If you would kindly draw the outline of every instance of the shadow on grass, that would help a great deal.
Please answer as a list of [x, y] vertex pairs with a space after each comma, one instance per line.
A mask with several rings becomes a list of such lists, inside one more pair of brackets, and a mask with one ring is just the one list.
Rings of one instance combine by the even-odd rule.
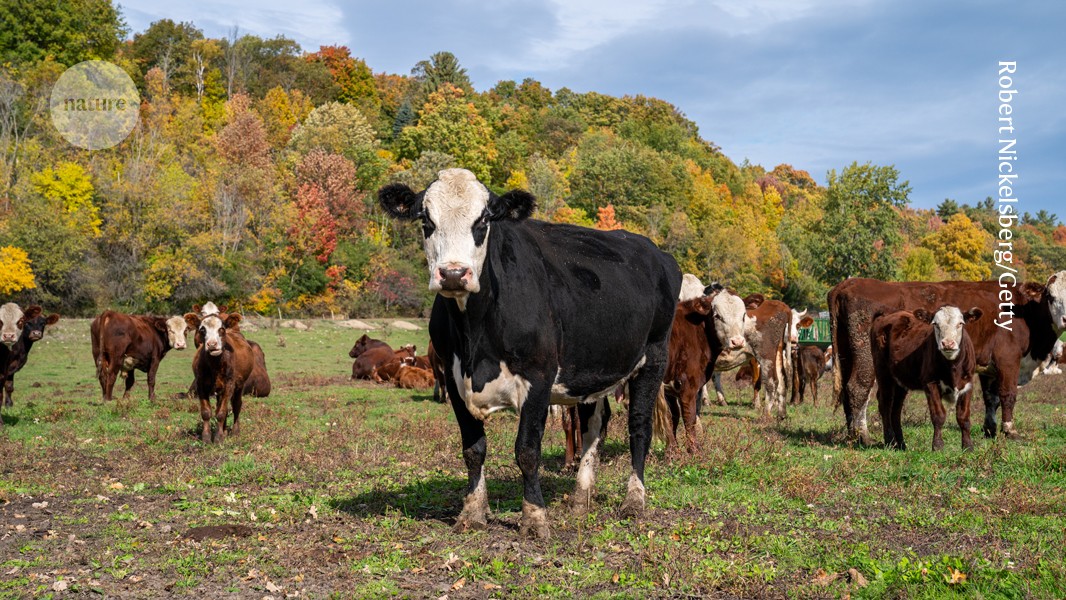
[[3, 413], [2, 409], [0, 409], [0, 418], [4, 426], [12, 426], [16, 425], [21, 421], [20, 417], [14, 415], [4, 414]]

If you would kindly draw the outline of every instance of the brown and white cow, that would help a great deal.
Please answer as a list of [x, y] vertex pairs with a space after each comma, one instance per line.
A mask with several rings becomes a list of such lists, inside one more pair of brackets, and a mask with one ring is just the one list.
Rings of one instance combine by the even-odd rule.
[[878, 405], [883, 424], [886, 447], [905, 449], [901, 421], [902, 406], [909, 390], [925, 391], [934, 432], [932, 450], [943, 449], [942, 430], [946, 416], [944, 402], [955, 404], [963, 450], [973, 449], [970, 431], [970, 401], [976, 364], [976, 352], [963, 324], [978, 321], [983, 313], [979, 308], [972, 308], [964, 314], [957, 307], [944, 306], [932, 314], [922, 308], [913, 312], [899, 311], [875, 317], [869, 334], [878, 391]]
[[376, 371], [391, 362], [409, 357], [413, 358], [416, 353], [416, 347], [412, 344], [408, 344], [395, 351], [387, 345], [376, 345], [365, 350], [357, 356], [352, 369], [352, 379], [366, 379], [378, 382], [383, 381]]
[[141, 315], [129, 315], [109, 310], [105, 310], [91, 322], [90, 328], [93, 357], [104, 400], [112, 401], [114, 384], [119, 375], [125, 376], [125, 389], [122, 400], [128, 400], [134, 381], [134, 370], [146, 371], [150, 401], [156, 400], [155, 389], [156, 373], [160, 363], [170, 349], [183, 350], [186, 346], [186, 323], [180, 315], [171, 318]]
[[786, 414], [786, 401], [791, 380], [791, 353], [790, 330], [792, 319], [792, 310], [782, 302], [774, 300], [765, 300], [761, 294], [752, 294], [744, 299], [748, 315], [754, 322], [754, 327], [746, 328], [746, 341], [759, 368], [755, 378], [756, 389], [754, 403], [756, 410], [765, 416], [776, 415], [782, 419]]
[[[223, 443], [228, 429], [234, 435], [239, 434], [239, 418], [242, 407], [245, 385], [253, 370], [256, 360], [252, 347], [239, 331], [235, 330], [241, 319], [241, 314], [230, 313], [224, 318], [214, 314], [202, 318], [196, 313], [188, 313], [183, 317], [189, 327], [197, 331], [203, 342], [198, 349], [193, 365], [196, 393], [199, 400], [202, 423], [201, 437], [202, 443]], [[231, 405], [233, 414], [233, 422], [231, 428], [226, 424]], [[217, 423], [213, 438], [211, 424], [212, 415]], [[216, 400], [215, 409], [212, 414], [210, 402], [212, 395]]]
[[1050, 276], [1045, 285], [1031, 282], [1016, 285], [994, 281], [972, 282], [908, 282], [896, 283], [860, 278], [849, 279], [835, 286], [828, 295], [834, 350], [834, 390], [839, 402], [843, 404], [849, 434], [868, 444], [870, 440], [866, 422], [866, 410], [875, 379], [869, 343], [869, 331], [874, 315], [901, 310], [935, 310], [944, 305], [979, 307], [989, 317], [965, 325], [977, 352], [977, 366], [985, 407], [984, 435], [992, 438], [997, 432], [996, 411], [1002, 405], [1002, 431], [1009, 436], [1016, 436], [1013, 415], [1018, 386], [1028, 382], [1037, 364], [1049, 356], [1056, 339], [1066, 327], [1066, 270]]
[[434, 387], [435, 378], [431, 371], [403, 363], [400, 367], [396, 379], [397, 387], [405, 389], [428, 389]]
[[59, 314], [44, 315], [39, 306], [34, 305], [28, 308], [21, 320], [23, 321], [21, 336], [9, 348], [7, 344], [0, 344], [0, 390], [2, 390], [4, 406], [10, 407], [14, 404], [12, 398], [14, 383], [14, 375], [25, 366], [34, 343], [42, 339], [46, 327], [55, 324], [60, 318]]

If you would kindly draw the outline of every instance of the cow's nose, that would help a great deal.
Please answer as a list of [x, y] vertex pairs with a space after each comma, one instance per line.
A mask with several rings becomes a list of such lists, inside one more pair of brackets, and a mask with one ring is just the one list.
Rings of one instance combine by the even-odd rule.
[[734, 337], [730, 339], [730, 343], [731, 349], [740, 349], [743, 345], [744, 342], [743, 337]]
[[470, 275], [470, 269], [466, 267], [439, 268], [442, 289], [451, 291], [456, 290], [461, 290], [465, 289], [467, 281]]
[[957, 343], [953, 340], [944, 340], [942, 343], [942, 347], [946, 349], [954, 349], [957, 347]]

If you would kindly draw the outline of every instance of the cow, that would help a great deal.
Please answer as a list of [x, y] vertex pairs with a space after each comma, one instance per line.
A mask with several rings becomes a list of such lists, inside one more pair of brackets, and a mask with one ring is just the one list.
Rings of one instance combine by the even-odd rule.
[[403, 363], [399, 368], [396, 378], [397, 387], [405, 389], [428, 389], [434, 386], [434, 377], [431, 371]]
[[931, 314], [923, 308], [915, 311], [899, 311], [875, 316], [869, 333], [877, 386], [878, 406], [882, 420], [886, 447], [905, 450], [901, 420], [902, 406], [909, 390], [921, 390], [925, 393], [934, 430], [932, 450], [943, 449], [942, 430], [946, 417], [943, 401], [956, 405], [956, 418], [961, 431], [962, 448], [971, 451], [973, 444], [970, 433], [970, 401], [976, 364], [976, 352], [963, 324], [978, 321], [982, 315], [981, 309], [975, 307], [963, 314], [958, 307], [946, 306]]
[[[27, 320], [35, 318], [42, 312], [41, 307], [35, 305], [28, 308], [25, 312], [15, 303], [8, 303], [0, 306], [0, 374], [6, 374], [10, 367], [13, 355], [12, 351], [23, 335], [23, 331]], [[1, 417], [0, 419], [0, 426], [4, 425]], [[7, 375], [3, 375], [5, 382]], [[4, 404], [0, 402], [0, 408]]]
[[434, 401], [439, 402], [448, 402], [447, 389], [445, 384], [444, 365], [436, 351], [431, 340], [427, 350], [427, 358], [435, 379], [433, 394]]
[[382, 365], [373, 369], [369, 378], [374, 381], [379, 383], [390, 382], [395, 382], [400, 370], [404, 366], [413, 366], [415, 362], [415, 358], [410, 356], [397, 357]]
[[35, 314], [33, 317], [23, 316], [24, 322], [21, 335], [9, 350], [5, 344], [0, 352], [8, 352], [7, 360], [0, 358], [0, 389], [2, 389], [4, 406], [9, 407], [13, 406], [12, 396], [14, 375], [25, 366], [34, 343], [43, 337], [46, 326], [55, 324], [60, 318], [59, 314], [43, 315], [39, 306], [31, 306], [26, 310], [26, 315]]
[[985, 406], [984, 435], [991, 438], [997, 435], [997, 410], [1002, 406], [1002, 432], [1009, 437], [1017, 437], [1013, 414], [1018, 387], [1028, 382], [1036, 364], [1050, 356], [1055, 340], [1066, 327], [1066, 270], [1051, 275], [1045, 284], [1030, 282], [1018, 284], [994, 281], [970, 282], [957, 281], [935, 282], [886, 282], [862, 278], [848, 279], [831, 289], [828, 295], [834, 353], [834, 395], [843, 406], [849, 436], [867, 445], [871, 442], [866, 421], [866, 413], [874, 378], [869, 342], [869, 330], [874, 314], [919, 309], [933, 311], [944, 305], [973, 306], [994, 317], [968, 323], [966, 327], [977, 354], [977, 368]]
[[801, 330], [811, 327], [814, 323], [813, 318], [807, 314], [809, 310], [798, 311], [792, 308], [789, 330], [789, 343], [791, 350], [788, 357], [791, 382], [791, 395], [790, 404], [797, 404], [802, 402], [800, 390], [801, 385], [800, 376], [799, 335]]
[[[229, 313], [224, 318], [219, 314], [212, 314], [203, 318], [197, 313], [186, 313], [183, 317], [189, 328], [197, 331], [203, 342], [198, 348], [193, 363], [194, 383], [199, 401], [202, 422], [201, 439], [203, 443], [223, 443], [228, 430], [233, 435], [239, 435], [239, 418], [242, 407], [245, 384], [252, 373], [257, 359], [251, 345], [237, 329], [241, 318], [241, 314]], [[227, 421], [231, 405], [233, 414], [233, 426], [228, 426]], [[212, 395], [216, 400], [215, 410], [212, 414], [210, 402]], [[211, 425], [212, 415], [217, 423], [213, 437]]]
[[767, 417], [775, 413], [780, 419], [786, 416], [786, 400], [788, 387], [792, 377], [790, 331], [793, 311], [781, 301], [767, 300], [760, 294], [752, 294], [743, 299], [749, 317], [754, 321], [754, 326], [745, 328], [746, 344], [750, 351], [754, 388], [753, 403], [757, 412]]
[[[271, 391], [271, 384], [266, 367], [265, 353], [259, 344], [251, 340], [247, 340], [253, 356], [253, 367], [251, 372], [245, 382], [243, 393], [257, 398], [268, 397]], [[239, 332], [231, 331], [231, 333], [238, 333]], [[196, 357], [194, 354], [194, 361]]]
[[794, 392], [794, 397], [798, 398], [797, 402], [802, 403], [806, 397], [808, 386], [813, 392], [812, 405], [817, 406], [818, 398], [818, 381], [824, 373], [830, 369], [826, 366], [830, 359], [821, 349], [813, 345], [800, 345], [795, 353], [793, 385], [798, 389], [798, 394]]
[[355, 343], [349, 353], [349, 357], [355, 359], [367, 350], [376, 347], [389, 347], [388, 344], [380, 340], [370, 338], [368, 334], [363, 334]]
[[124, 401], [128, 400], [134, 381], [135, 370], [146, 371], [150, 399], [153, 403], [156, 399], [155, 390], [156, 373], [161, 361], [171, 349], [185, 350], [187, 326], [185, 321], [181, 316], [165, 317], [141, 315], [129, 315], [106, 309], [90, 323], [92, 353], [104, 401], [112, 401], [114, 384], [121, 373], [125, 378]]
[[666, 367], [670, 334], [682, 277], [676, 261], [646, 238], [623, 230], [602, 231], [529, 219], [536, 202], [531, 194], [516, 189], [497, 197], [468, 170], [446, 169], [420, 194], [401, 184], [386, 185], [378, 193], [380, 206], [395, 219], [421, 222], [429, 275], [429, 289], [436, 294], [430, 321], [431, 340], [444, 363], [445, 382], [460, 429], [469, 481], [456, 529], [486, 528], [489, 507], [483, 469], [486, 450], [484, 420], [497, 409], [512, 408], [520, 415], [515, 451], [524, 486], [520, 535], [547, 538], [550, 530], [539, 478], [542, 440], [549, 404], [578, 404], [584, 448], [571, 508], [583, 515], [591, 502], [600, 435], [605, 423], [606, 393], [628, 381], [631, 472], [621, 513], [639, 516], [645, 506], [644, 465], [650, 445], [652, 408]]
[[352, 379], [367, 379], [379, 382], [383, 380], [376, 374], [376, 370], [395, 360], [409, 357], [413, 358], [416, 353], [416, 347], [412, 344], [408, 344], [395, 351], [387, 345], [378, 345], [371, 347], [359, 354], [353, 364]]

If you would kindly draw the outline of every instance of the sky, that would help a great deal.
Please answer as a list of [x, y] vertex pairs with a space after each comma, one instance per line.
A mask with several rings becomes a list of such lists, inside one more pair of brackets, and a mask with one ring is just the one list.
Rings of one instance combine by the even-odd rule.
[[[745, 160], [771, 169], [782, 162], [807, 171], [823, 185], [830, 169], [841, 170], [854, 162], [895, 166], [911, 188], [911, 205], [928, 209], [948, 198], [970, 205], [997, 194], [1000, 139], [1017, 139], [1014, 190], [1019, 211], [1047, 210], [1065, 221], [1066, 113], [1066, 2], [882, 0], [442, 0], [343, 1], [335, 0], [195, 0], [167, 3], [150, 0], [117, 0], [133, 33], [161, 18], [193, 22], [210, 37], [224, 37], [236, 25], [240, 31], [270, 38], [281, 33], [312, 52], [322, 45], [346, 45], [376, 72], [408, 74], [416, 63], [443, 49], [455, 54], [480, 92], [503, 80], [534, 78], [552, 90], [650, 96], [669, 101], [699, 126], [699, 133], [738, 164]], [[1010, 81], [1013, 134], [1000, 135], [1000, 60], [1017, 63]]]

